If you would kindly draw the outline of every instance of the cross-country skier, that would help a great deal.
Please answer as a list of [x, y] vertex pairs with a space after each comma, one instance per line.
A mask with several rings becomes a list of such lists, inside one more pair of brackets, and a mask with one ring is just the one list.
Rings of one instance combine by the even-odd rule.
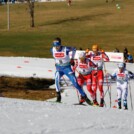
[[[91, 96], [93, 100], [95, 99], [95, 95], [94, 92], [91, 87], [92, 82], [91, 79], [91, 75], [92, 67], [98, 67], [88, 58], [86, 58], [86, 54], [85, 52], [81, 52], [79, 55], [79, 59], [77, 60], [75, 65], [74, 68], [78, 74], [77, 80], [79, 85], [80, 85], [82, 88], [85, 81], [86, 83], [87, 89]], [[86, 102], [85, 101], [81, 95], [80, 103]]]
[[117, 87], [118, 104], [118, 108], [120, 109], [122, 108], [122, 104], [121, 103], [123, 98], [123, 103], [124, 109], [128, 109], [127, 104], [128, 89], [128, 81], [130, 77], [128, 71], [127, 71], [125, 66], [124, 65], [126, 64], [122, 63], [119, 63], [118, 65], [118, 69], [116, 69], [112, 75], [111, 76], [111, 77], [116, 79]]
[[[61, 39], [57, 37], [58, 38], [55, 38], [52, 44], [54, 46], [51, 49], [52, 54], [55, 60], [56, 71], [55, 76], [55, 81], [57, 96], [57, 102], [61, 102], [61, 96], [60, 89], [61, 91], [60, 84], [59, 85], [60, 81], [60, 80], [63, 75], [66, 75], [70, 80], [73, 84], [76, 89], [78, 90], [81, 95], [89, 105], [92, 105], [92, 103], [87, 97], [85, 93], [82, 88], [81, 88], [77, 82], [75, 75], [72, 69], [71, 68], [71, 61], [73, 64], [73, 60], [75, 53], [76, 49], [74, 47], [70, 47], [62, 46], [61, 41]], [[70, 61], [69, 52], [71, 52], [72, 51], [72, 56]]]
[[104, 98], [103, 83], [104, 79], [103, 68], [104, 60], [107, 61], [109, 61], [109, 58], [103, 50], [103, 52], [99, 51], [99, 49], [98, 45], [93, 45], [92, 47], [92, 51], [89, 56], [89, 57], [93, 63], [94, 63], [98, 66], [96, 68], [92, 68], [92, 89], [93, 89], [95, 93], [95, 97], [94, 104], [99, 105], [97, 101], [97, 97], [96, 93], [97, 91], [97, 87], [99, 88], [100, 94], [100, 107], [103, 107], [104, 105]]

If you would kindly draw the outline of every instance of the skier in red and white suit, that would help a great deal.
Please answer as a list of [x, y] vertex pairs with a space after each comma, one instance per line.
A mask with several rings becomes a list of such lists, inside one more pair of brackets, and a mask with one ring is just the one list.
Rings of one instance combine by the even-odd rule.
[[[87, 89], [91, 96], [93, 100], [95, 99], [95, 95], [94, 92], [91, 87], [91, 75], [92, 67], [97, 67], [90, 59], [86, 58], [86, 56], [85, 52], [81, 52], [79, 55], [79, 59], [77, 60], [75, 64], [74, 69], [78, 74], [77, 80], [79, 85], [82, 87], [85, 81], [86, 83]], [[82, 97], [81, 95], [80, 103], [86, 102], [85, 101]]]
[[107, 61], [109, 61], [109, 57], [107, 56], [105, 52], [100, 52], [98, 46], [99, 45], [93, 45], [92, 47], [92, 51], [89, 56], [91, 61], [97, 65], [97, 67], [96, 68], [92, 68], [92, 89], [94, 90], [95, 96], [94, 104], [99, 105], [97, 101], [97, 94], [96, 96], [97, 86], [98, 86], [100, 93], [100, 107], [103, 107], [104, 105], [104, 98], [103, 83], [104, 79], [103, 68], [104, 60]]

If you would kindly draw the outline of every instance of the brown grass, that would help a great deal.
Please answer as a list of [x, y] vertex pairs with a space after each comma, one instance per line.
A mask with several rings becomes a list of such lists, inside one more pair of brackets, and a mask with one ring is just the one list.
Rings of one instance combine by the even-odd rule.
[[48, 99], [53, 98], [56, 96], [55, 90], [54, 89], [50, 89], [36, 90], [29, 90], [31, 89], [27, 90], [23, 89], [19, 90], [21, 89], [7, 88], [2, 89], [0, 90], [1, 92], [0, 94], [2, 97], [13, 98], [25, 99], [32, 100], [38, 100], [43, 101]]
[[54, 80], [46, 79], [30, 78], [18, 78], [4, 77], [0, 77], [0, 92], [1, 96], [5, 97], [14, 98], [28, 99], [33, 100], [44, 100], [55, 97], [56, 95], [55, 89], [49, 89], [49, 86], [53, 84], [54, 84]]

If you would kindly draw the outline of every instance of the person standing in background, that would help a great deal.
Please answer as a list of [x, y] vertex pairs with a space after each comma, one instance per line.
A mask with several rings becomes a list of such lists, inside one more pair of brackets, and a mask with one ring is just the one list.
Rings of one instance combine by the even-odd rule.
[[128, 51], [128, 54], [126, 62], [131, 63], [133, 63], [133, 57]]
[[126, 48], [124, 48], [124, 53], [123, 51], [124, 57], [124, 61], [126, 62], [127, 61], [128, 53], [128, 49]]
[[72, 0], [67, 0], [67, 5], [70, 6], [71, 6]]

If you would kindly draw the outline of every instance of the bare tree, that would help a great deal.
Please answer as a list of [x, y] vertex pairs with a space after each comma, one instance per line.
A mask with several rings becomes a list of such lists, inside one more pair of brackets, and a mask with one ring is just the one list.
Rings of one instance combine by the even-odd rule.
[[29, 8], [30, 18], [30, 26], [33, 27], [35, 26], [34, 21], [34, 0], [27, 0]]

